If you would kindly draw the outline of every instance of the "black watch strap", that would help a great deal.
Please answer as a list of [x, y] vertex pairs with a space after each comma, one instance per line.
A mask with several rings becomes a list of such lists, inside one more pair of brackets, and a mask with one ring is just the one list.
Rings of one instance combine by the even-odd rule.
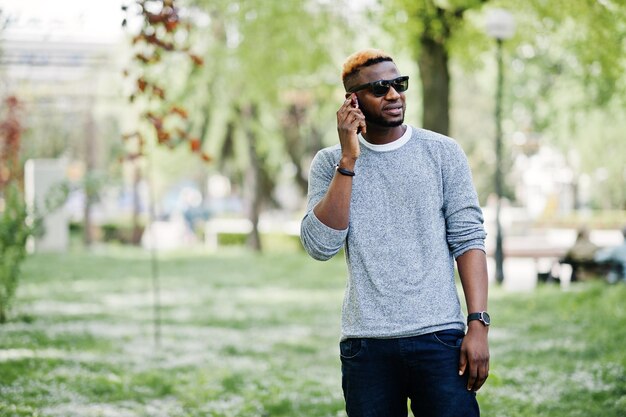
[[485, 311], [481, 311], [481, 312], [472, 313], [467, 316], [467, 323], [469, 324], [470, 321], [476, 320], [480, 321], [483, 325], [488, 326], [492, 323], [491, 322], [489, 314]]

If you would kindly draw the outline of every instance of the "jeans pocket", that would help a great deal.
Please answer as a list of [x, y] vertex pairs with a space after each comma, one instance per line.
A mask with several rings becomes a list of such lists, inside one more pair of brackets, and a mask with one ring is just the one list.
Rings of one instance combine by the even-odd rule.
[[340, 354], [342, 358], [346, 359], [350, 359], [355, 357], [359, 354], [362, 349], [363, 343], [362, 339], [358, 338], [353, 338], [351, 339], [347, 339], [340, 342]]
[[452, 329], [444, 330], [433, 333], [433, 339], [437, 341], [440, 344], [449, 348], [456, 349], [460, 349], [463, 339], [465, 335], [463, 331]]

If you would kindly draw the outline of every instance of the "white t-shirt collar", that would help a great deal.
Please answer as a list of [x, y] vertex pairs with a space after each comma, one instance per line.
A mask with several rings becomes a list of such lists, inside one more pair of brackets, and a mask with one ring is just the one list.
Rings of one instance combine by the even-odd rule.
[[406, 125], [407, 129], [403, 135], [395, 141], [385, 144], [378, 145], [367, 142], [363, 136], [359, 132], [358, 138], [361, 144], [366, 147], [374, 151], [379, 152], [385, 152], [392, 151], [398, 149], [404, 145], [410, 140], [412, 133], [412, 128], [410, 125]]

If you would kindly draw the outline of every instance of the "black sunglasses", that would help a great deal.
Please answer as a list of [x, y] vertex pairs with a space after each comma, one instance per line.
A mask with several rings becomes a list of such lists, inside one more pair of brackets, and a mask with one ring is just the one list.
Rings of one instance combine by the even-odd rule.
[[379, 80], [357, 86], [352, 88], [347, 91], [352, 93], [368, 88], [370, 88], [374, 96], [379, 97], [385, 96], [388, 92], [391, 86], [399, 93], [406, 91], [408, 88], [408, 84], [409, 76], [401, 76], [394, 79], [388, 80]]

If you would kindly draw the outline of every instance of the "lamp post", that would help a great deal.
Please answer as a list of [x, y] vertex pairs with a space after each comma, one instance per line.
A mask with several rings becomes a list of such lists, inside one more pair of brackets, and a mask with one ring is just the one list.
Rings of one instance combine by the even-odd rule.
[[496, 210], [496, 247], [495, 251], [496, 273], [496, 281], [501, 284], [504, 280], [503, 263], [504, 259], [503, 246], [502, 226], [500, 217], [501, 213], [501, 203], [503, 187], [502, 174], [502, 130], [501, 121], [502, 105], [503, 75], [503, 68], [502, 49], [503, 41], [512, 37], [515, 30], [515, 23], [512, 15], [504, 9], [493, 9], [487, 14], [486, 25], [486, 30], [489, 35], [496, 39], [497, 47], [497, 81], [495, 103], [495, 118], [496, 132], [495, 139], [496, 167], [494, 176], [497, 199]]

